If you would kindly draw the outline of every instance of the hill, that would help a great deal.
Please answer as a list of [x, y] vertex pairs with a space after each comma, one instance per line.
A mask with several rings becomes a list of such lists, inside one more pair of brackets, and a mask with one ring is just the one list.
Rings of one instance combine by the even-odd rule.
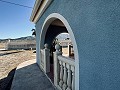
[[15, 41], [16, 40], [35, 40], [35, 37], [31, 36], [26, 36], [28, 37], [22, 37], [13, 39], [7, 38], [9, 39], [0, 39], [0, 44], [2, 42], [3, 43], [8, 41], [9, 40]]

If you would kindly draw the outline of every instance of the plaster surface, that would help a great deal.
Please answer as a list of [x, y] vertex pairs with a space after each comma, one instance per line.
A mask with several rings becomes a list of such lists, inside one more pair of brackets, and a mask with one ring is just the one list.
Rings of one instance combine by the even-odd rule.
[[36, 35], [37, 43], [37, 61], [39, 64], [40, 56], [40, 35], [43, 23], [48, 16], [53, 13], [58, 13], [64, 17], [68, 22], [73, 31], [74, 36], [77, 43], [79, 59], [79, 69], [78, 73], [80, 78], [79, 81], [79, 89], [82, 90], [120, 90], [120, 0], [69, 0], [53, 0], [53, 1], [39, 20], [36, 24], [37, 36]]

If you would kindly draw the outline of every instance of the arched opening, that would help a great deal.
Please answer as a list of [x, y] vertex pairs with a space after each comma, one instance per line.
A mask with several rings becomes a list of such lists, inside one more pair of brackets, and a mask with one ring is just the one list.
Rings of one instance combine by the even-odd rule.
[[41, 34], [40, 45], [40, 49], [43, 49], [44, 48], [44, 44], [48, 43], [46, 44], [48, 44], [48, 48], [50, 49], [50, 72], [52, 75], [50, 76], [53, 76], [53, 77], [49, 77], [52, 79], [53, 82], [53, 79], [54, 75], [53, 75], [53, 71], [52, 71], [54, 67], [53, 66], [54, 62], [53, 61], [53, 53], [55, 50], [55, 46], [54, 41], [57, 36], [62, 33], [67, 33], [71, 36], [70, 37], [73, 47], [73, 51], [75, 51], [74, 55], [75, 63], [75, 77], [78, 77], [76, 78], [78, 79], [75, 78], [75, 88], [79, 89], [79, 61], [77, 47], [73, 32], [72, 31], [72, 30], [67, 21], [64, 17], [59, 14], [55, 13], [54, 13], [50, 15], [46, 18], [46, 19], [43, 25]]
[[[55, 51], [55, 46], [57, 43], [60, 44], [61, 48], [61, 50], [64, 56], [66, 56], [66, 55], [65, 52], [66, 54], [65, 50], [62, 49], [66, 49], [68, 45], [69, 41], [68, 43], [68, 40], [59, 40], [62, 38], [58, 39], [58, 38], [60, 34], [64, 33], [68, 33], [67, 29], [66, 28], [62, 22], [63, 21], [58, 20], [60, 19], [55, 19], [49, 26], [45, 35], [45, 39], [44, 44], [48, 44], [48, 48], [50, 49], [50, 72], [47, 73], [48, 77], [50, 78], [53, 83], [54, 79], [54, 65], [53, 54]], [[63, 47], [63, 44], [67, 44], [65, 45]]]

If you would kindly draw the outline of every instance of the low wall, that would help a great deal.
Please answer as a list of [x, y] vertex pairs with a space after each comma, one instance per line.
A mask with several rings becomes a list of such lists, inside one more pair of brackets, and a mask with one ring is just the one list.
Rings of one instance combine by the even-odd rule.
[[24, 50], [32, 49], [32, 50], [36, 49], [36, 41], [34, 40], [22, 40], [18, 41], [13, 41], [9, 42], [6, 46], [8, 50], [12, 50], [21, 49], [26, 49]]

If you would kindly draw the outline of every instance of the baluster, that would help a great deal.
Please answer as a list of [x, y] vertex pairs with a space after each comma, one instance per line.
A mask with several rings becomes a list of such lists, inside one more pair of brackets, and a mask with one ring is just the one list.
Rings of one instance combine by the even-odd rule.
[[64, 82], [63, 86], [63, 90], [66, 90], [67, 86], [67, 72], [66, 63], [64, 63], [63, 67], [64, 65], [64, 71], [63, 82]]
[[60, 61], [60, 79], [59, 86], [62, 87], [63, 83], [63, 63], [64, 62]]
[[71, 67], [72, 66], [68, 65], [68, 73], [67, 84], [68, 86], [66, 90], [71, 90], [72, 80], [72, 76]]
[[72, 75], [72, 90], [75, 90], [75, 68], [73, 66]]

